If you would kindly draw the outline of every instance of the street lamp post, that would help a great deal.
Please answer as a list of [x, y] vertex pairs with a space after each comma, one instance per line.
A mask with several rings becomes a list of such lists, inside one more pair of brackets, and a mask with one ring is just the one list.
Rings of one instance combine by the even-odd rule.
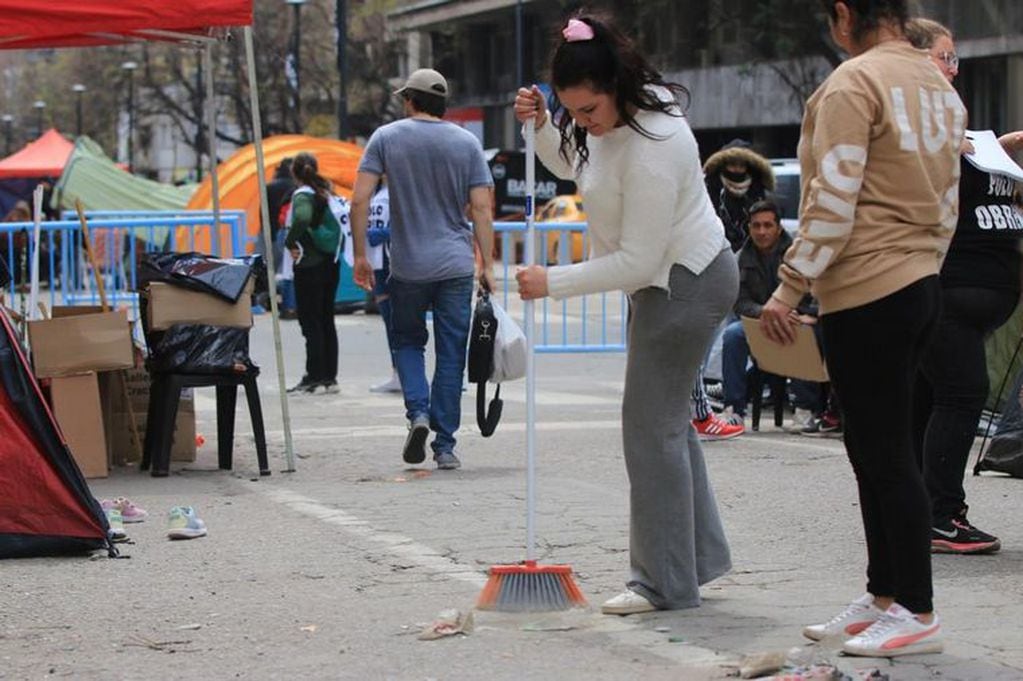
[[308, 0], [285, 0], [286, 4], [291, 6], [293, 10], [293, 27], [289, 60], [289, 69], [286, 73], [292, 85], [292, 98], [291, 105], [293, 112], [296, 133], [302, 133], [301, 102], [300, 86], [301, 80], [300, 49], [301, 45], [301, 7]]
[[13, 134], [13, 116], [9, 114], [4, 114], [0, 120], [2, 120], [4, 124], [5, 140], [5, 156], [10, 155], [11, 151]]
[[347, 0], [336, 0], [337, 60], [340, 84], [338, 110], [338, 137], [342, 140], [348, 140], [351, 136], [350, 126], [348, 116], [348, 101], [347, 97], [348, 75], [348, 64], [346, 51], [347, 47]]
[[127, 159], [128, 169], [129, 172], [134, 172], [134, 142], [135, 116], [134, 93], [134, 71], [139, 67], [136, 61], [126, 61], [121, 64], [121, 68], [128, 72], [128, 99], [127, 103], [128, 115]]
[[46, 102], [42, 100], [37, 100], [33, 103], [33, 107], [36, 111], [37, 125], [37, 137], [41, 137], [43, 130], [43, 113], [46, 107]]
[[84, 84], [77, 83], [72, 86], [72, 90], [76, 96], [76, 137], [80, 137], [82, 133], [83, 118], [82, 111], [82, 103], [83, 95], [87, 88]]

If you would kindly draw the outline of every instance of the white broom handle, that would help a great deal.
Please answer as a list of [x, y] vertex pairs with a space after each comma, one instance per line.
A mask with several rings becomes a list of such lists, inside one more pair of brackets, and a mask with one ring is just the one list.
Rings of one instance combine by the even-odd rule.
[[[535, 560], [535, 377], [534, 349], [535, 341], [534, 301], [528, 300], [524, 302], [525, 314], [525, 334], [527, 341], [526, 382], [526, 430], [527, 476], [526, 497], [527, 505], [526, 528], [527, 537], [526, 546], [526, 560]], [[525, 249], [525, 263], [527, 267], [535, 264], [535, 230], [534, 226], [535, 198], [535, 120], [531, 118], [525, 122], [525, 133], [526, 228]]]
[[40, 313], [38, 309], [39, 285], [39, 269], [41, 237], [41, 223], [43, 219], [43, 201], [44, 187], [40, 184], [35, 187], [33, 194], [33, 216], [34, 224], [32, 244], [33, 243], [28, 314], [31, 319], [40, 319]]

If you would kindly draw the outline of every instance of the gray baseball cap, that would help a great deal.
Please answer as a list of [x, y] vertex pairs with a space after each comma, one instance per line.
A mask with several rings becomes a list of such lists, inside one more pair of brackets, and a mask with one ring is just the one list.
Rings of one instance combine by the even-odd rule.
[[393, 93], [397, 95], [403, 94], [407, 90], [414, 90], [447, 98], [449, 92], [446, 80], [442, 74], [432, 69], [425, 68], [414, 71], [408, 78], [404, 86]]

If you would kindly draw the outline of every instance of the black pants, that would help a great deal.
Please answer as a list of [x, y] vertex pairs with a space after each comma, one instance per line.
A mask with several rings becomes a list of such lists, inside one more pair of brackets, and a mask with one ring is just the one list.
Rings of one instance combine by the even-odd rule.
[[322, 264], [306, 267], [297, 267], [293, 270], [298, 319], [306, 344], [306, 378], [309, 382], [336, 381], [338, 366], [338, 341], [336, 328], [334, 324], [334, 302], [339, 281], [339, 264], [328, 260]]
[[933, 525], [943, 525], [954, 518], [965, 514], [966, 508], [963, 478], [981, 414], [989, 392], [985, 339], [1012, 315], [1018, 300], [1018, 293], [1012, 290], [971, 287], [943, 289], [941, 316], [937, 332], [922, 358], [914, 400], [914, 444], [931, 500]]
[[940, 287], [936, 275], [920, 280], [880, 300], [859, 307], [824, 315], [821, 319], [828, 370], [842, 407], [845, 446], [856, 476], [868, 551], [867, 590], [875, 596], [891, 597], [914, 613], [932, 611], [932, 586], [930, 544], [930, 507], [923, 477], [913, 453], [911, 419], [913, 386], [919, 361], [935, 327], [940, 309]]

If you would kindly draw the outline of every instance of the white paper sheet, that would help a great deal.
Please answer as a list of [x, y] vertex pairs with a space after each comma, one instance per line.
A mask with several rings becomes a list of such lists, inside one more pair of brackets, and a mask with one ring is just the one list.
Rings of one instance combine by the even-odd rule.
[[977, 168], [985, 172], [1008, 176], [1023, 183], [1023, 168], [1016, 164], [999, 143], [994, 132], [990, 130], [978, 131], [966, 130], [966, 137], [974, 146], [975, 152], [971, 154], [966, 154], [965, 158]]

